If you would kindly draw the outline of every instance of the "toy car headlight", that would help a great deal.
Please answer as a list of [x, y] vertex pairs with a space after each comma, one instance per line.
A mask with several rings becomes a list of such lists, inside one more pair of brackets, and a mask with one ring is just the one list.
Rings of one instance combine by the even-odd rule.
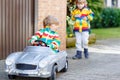
[[13, 59], [8, 59], [5, 61], [6, 65], [12, 65], [14, 61]]
[[48, 65], [48, 61], [43, 61], [45, 60], [39, 62], [39, 67], [42, 68], [46, 67]]

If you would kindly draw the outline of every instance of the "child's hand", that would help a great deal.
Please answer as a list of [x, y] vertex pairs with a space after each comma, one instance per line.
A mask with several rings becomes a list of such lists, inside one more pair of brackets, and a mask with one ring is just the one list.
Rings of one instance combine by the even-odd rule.
[[80, 17], [80, 15], [78, 14], [76, 14], [75, 17]]
[[38, 42], [34, 42], [31, 44], [35, 44], [36, 45], [40, 43]]
[[87, 21], [89, 19], [86, 17], [84, 17], [83, 20]]
[[55, 45], [54, 44], [54, 49], [58, 49], [59, 48]]

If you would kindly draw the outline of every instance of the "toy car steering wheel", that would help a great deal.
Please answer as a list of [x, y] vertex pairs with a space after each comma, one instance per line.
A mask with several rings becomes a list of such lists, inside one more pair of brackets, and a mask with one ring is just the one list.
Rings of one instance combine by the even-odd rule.
[[38, 44], [33, 44], [33, 46], [41, 46], [48, 47], [46, 43], [41, 40], [37, 40], [34, 42], [38, 42]]

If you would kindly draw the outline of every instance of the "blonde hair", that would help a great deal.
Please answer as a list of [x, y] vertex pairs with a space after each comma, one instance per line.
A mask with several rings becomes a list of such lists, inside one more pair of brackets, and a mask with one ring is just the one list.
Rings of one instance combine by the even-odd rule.
[[85, 0], [76, 0], [76, 4], [82, 2], [86, 5], [87, 5], [87, 1]]
[[55, 24], [58, 25], [59, 23], [59, 21], [57, 20], [58, 19], [53, 16], [50, 15], [46, 17], [43, 21], [43, 25], [46, 26], [51, 26], [51, 24]]

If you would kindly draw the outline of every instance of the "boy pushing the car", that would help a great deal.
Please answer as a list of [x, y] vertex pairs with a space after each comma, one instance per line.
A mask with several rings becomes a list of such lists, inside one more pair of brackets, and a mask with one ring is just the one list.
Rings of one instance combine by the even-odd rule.
[[59, 24], [58, 20], [54, 17], [52, 16], [48, 16], [43, 20], [43, 24], [44, 28], [37, 31], [29, 40], [29, 41], [32, 45], [35, 44], [39, 44], [39, 43], [35, 41], [38, 40], [39, 40], [46, 44], [46, 45], [52, 49], [55, 53], [59, 52], [58, 48], [59, 48], [61, 42], [60, 41], [58, 33], [52, 30], [51, 27], [54, 27], [54, 29], [57, 29]]

